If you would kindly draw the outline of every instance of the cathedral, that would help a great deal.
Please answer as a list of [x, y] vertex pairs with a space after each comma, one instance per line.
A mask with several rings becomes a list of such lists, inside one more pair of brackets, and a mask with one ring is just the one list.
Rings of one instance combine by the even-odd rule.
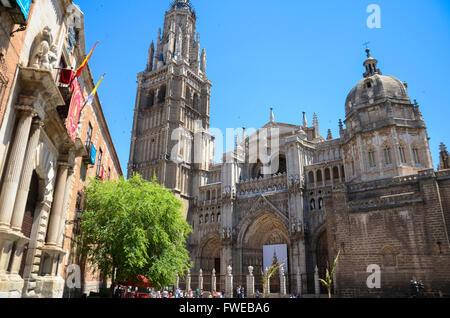
[[[200, 46], [200, 36], [196, 31], [196, 14], [189, 0], [175, 0], [165, 14], [164, 26], [149, 49], [146, 69], [139, 74], [128, 170], [129, 175], [137, 173], [150, 180], [155, 176], [161, 184], [170, 189], [184, 202], [186, 219], [194, 229], [187, 243], [194, 266], [191, 272], [218, 273], [218, 289], [223, 289], [227, 268], [231, 265], [235, 286], [244, 285], [251, 265], [254, 269], [256, 288], [262, 290], [261, 276], [266, 267], [272, 265], [274, 257], [286, 266], [287, 287], [290, 294], [314, 294], [318, 277], [323, 278], [327, 267], [340, 254], [334, 284], [334, 293], [341, 297], [405, 297], [411, 294], [411, 279], [421, 280], [430, 295], [448, 295], [450, 291], [450, 248], [449, 241], [450, 219], [450, 176], [448, 151], [442, 143], [439, 170], [434, 171], [426, 126], [417, 102], [408, 95], [407, 84], [392, 76], [383, 75], [377, 61], [367, 49], [363, 77], [350, 92], [345, 103], [345, 120], [339, 122], [339, 136], [334, 139], [330, 131], [325, 139], [319, 133], [319, 121], [315, 113], [312, 125], [308, 125], [306, 113], [299, 125], [276, 122], [272, 109], [269, 122], [258, 130], [250, 133], [244, 129], [236, 138], [234, 150], [224, 154], [222, 163], [214, 163], [214, 138], [210, 132], [210, 100], [212, 84], [206, 73], [206, 50]], [[368, 282], [372, 272], [371, 268], [378, 269], [381, 281], [374, 287]], [[279, 288], [275, 279], [272, 286], [274, 293]]]

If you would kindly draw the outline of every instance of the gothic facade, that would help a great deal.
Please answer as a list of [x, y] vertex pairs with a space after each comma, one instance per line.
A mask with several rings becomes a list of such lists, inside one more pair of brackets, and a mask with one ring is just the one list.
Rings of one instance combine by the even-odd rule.
[[[450, 265], [449, 233], [450, 219], [450, 174], [448, 153], [442, 144], [440, 170], [434, 172], [426, 127], [417, 102], [410, 99], [406, 84], [394, 77], [382, 75], [376, 60], [367, 52], [364, 76], [351, 91], [345, 103], [346, 120], [339, 123], [340, 135], [334, 139], [329, 130], [327, 138], [320, 137], [318, 117], [314, 114], [313, 125], [309, 126], [304, 113], [302, 124], [296, 125], [276, 122], [273, 110], [267, 124], [256, 132], [236, 137], [236, 149], [223, 155], [223, 163], [214, 164], [214, 139], [209, 132], [211, 82], [206, 77], [206, 53], [200, 47], [199, 35], [195, 33], [196, 17], [189, 0], [176, 0], [166, 14], [163, 31], [159, 32], [156, 45], [151, 44], [146, 70], [138, 75], [138, 85], [128, 174], [138, 173], [150, 180], [155, 174], [160, 183], [173, 190], [185, 203], [186, 218], [195, 230], [189, 239], [189, 249], [195, 266], [192, 272], [210, 273], [214, 270], [221, 276], [218, 289], [223, 288], [226, 270], [231, 264], [236, 285], [244, 285], [249, 265], [254, 267], [257, 288], [261, 291], [260, 274], [263, 269], [263, 247], [269, 245], [286, 244], [288, 252], [288, 290], [294, 294], [314, 293], [316, 271], [323, 278], [327, 264], [332, 262], [340, 250], [340, 259], [335, 282], [335, 292], [342, 296], [403, 296], [409, 294], [411, 278], [422, 280], [429, 291], [450, 292], [450, 276], [447, 272]], [[368, 288], [368, 265], [377, 265], [381, 271], [381, 288]], [[265, 155], [254, 144], [265, 140]]]

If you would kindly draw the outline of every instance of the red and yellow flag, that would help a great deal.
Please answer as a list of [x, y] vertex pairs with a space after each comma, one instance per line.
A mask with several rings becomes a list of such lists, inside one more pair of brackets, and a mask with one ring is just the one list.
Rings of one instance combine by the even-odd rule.
[[76, 71], [75, 73], [75, 77], [79, 77], [83, 69], [84, 69], [88, 62], [91, 57], [92, 54], [97, 45], [98, 45], [99, 41], [97, 41], [97, 42], [94, 46], [90, 52], [86, 57], [85, 59]]

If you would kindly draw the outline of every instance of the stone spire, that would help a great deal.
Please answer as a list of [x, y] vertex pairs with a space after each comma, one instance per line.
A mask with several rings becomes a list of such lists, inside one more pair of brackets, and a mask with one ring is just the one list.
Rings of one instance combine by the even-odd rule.
[[450, 158], [446, 147], [444, 143], [442, 142], [441, 141], [440, 148], [440, 159], [439, 170], [443, 170], [450, 169]]
[[340, 136], [342, 137], [344, 135], [344, 131], [343, 124], [341, 119], [339, 119], [339, 128]]
[[306, 114], [307, 113], [303, 112], [303, 127], [307, 128], [307, 119]]
[[273, 109], [274, 108], [270, 108], [270, 122], [274, 122], [275, 121]]
[[328, 129], [327, 141], [328, 140], [332, 140], [333, 139], [331, 129]]
[[153, 70], [153, 66], [155, 50], [154, 43], [152, 40], [150, 47], [149, 48], [148, 56], [147, 67], [146, 71], [149, 72]]
[[201, 63], [200, 68], [203, 73], [206, 74], [206, 53], [204, 47], [201, 54]]
[[381, 71], [377, 67], [378, 61], [370, 56], [370, 49], [366, 49], [367, 57], [367, 58], [363, 65], [364, 65], [366, 69], [366, 73], [365, 73], [362, 75], [366, 78], [372, 76], [376, 74], [382, 75]]
[[318, 118], [316, 113], [314, 113], [313, 121], [313, 125], [315, 129], [315, 134], [317, 138], [319, 135], [319, 123]]

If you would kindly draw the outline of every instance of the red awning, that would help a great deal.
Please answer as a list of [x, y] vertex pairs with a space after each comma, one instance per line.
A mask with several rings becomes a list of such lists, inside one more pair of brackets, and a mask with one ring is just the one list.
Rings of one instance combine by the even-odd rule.
[[126, 286], [135, 287], [149, 288], [154, 287], [152, 283], [144, 276], [142, 275], [138, 275], [136, 278], [130, 281], [127, 281], [125, 284]]

